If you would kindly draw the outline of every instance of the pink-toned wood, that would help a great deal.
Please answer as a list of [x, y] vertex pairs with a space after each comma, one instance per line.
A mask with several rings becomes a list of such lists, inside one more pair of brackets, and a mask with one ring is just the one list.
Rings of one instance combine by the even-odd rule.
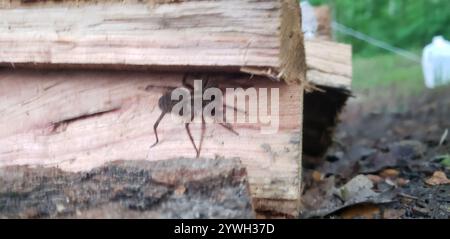
[[[155, 142], [153, 125], [161, 112], [157, 105], [159, 97], [171, 87], [181, 86], [182, 75], [174, 73], [127, 72], [119, 71], [60, 71], [8, 70], [2, 69], [0, 75], [0, 166], [17, 165], [42, 165], [70, 171], [85, 171], [114, 160], [168, 160], [181, 157], [195, 157], [195, 153], [183, 124], [174, 122], [170, 116], [165, 118], [159, 126], [160, 143], [152, 149], [148, 147]], [[223, 87], [239, 85], [249, 85], [258, 88], [279, 88], [280, 94], [279, 114], [280, 120], [280, 130], [276, 134], [266, 135], [260, 133], [260, 124], [234, 124], [234, 129], [239, 133], [239, 137], [216, 124], [208, 124], [200, 157], [212, 158], [217, 157], [239, 157], [247, 168], [252, 194], [256, 202], [271, 201], [270, 205], [262, 203], [259, 209], [271, 210], [290, 215], [295, 215], [300, 195], [301, 161], [301, 135], [303, 91], [301, 85], [289, 85], [256, 78], [250, 79], [246, 75], [236, 76], [223, 74], [211, 77], [220, 82]], [[200, 124], [192, 124], [191, 129], [197, 145], [200, 137]]]

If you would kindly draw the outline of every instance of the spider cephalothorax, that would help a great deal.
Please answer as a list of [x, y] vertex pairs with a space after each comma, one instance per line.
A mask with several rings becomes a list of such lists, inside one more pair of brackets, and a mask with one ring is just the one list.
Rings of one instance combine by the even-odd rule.
[[[190, 114], [190, 121], [185, 123], [185, 127], [191, 142], [196, 152], [197, 159], [200, 155], [201, 148], [206, 128], [205, 115], [204, 117], [203, 110], [205, 106], [206, 106], [215, 99], [207, 100], [202, 99], [201, 104], [201, 112], [196, 112], [194, 108], [194, 97], [191, 97], [190, 104], [191, 104], [190, 111], [185, 113]], [[153, 126], [155, 135], [156, 141], [151, 147], [151, 148], [155, 146], [159, 143], [159, 139], [157, 131], [158, 126], [161, 121], [167, 113], [171, 113], [175, 105], [181, 102], [181, 100], [172, 100], [172, 94], [175, 89], [167, 92], [160, 97], [158, 103], [159, 109], [161, 110], [161, 114]], [[195, 143], [189, 128], [190, 122], [192, 122], [196, 115], [201, 115], [202, 119], [201, 135], [200, 142], [198, 148]], [[202, 89], [206, 90], [213, 87], [218, 88], [216, 82], [210, 81], [207, 75], [202, 82]], [[189, 92], [192, 95], [194, 95], [194, 87], [187, 82], [187, 75], [183, 76], [182, 84]], [[239, 135], [232, 127], [229, 123], [218, 123], [223, 127], [235, 134]], [[186, 112], [180, 111], [179, 114], [181, 115]], [[227, 107], [222, 101], [223, 108]], [[237, 108], [232, 108], [235, 110]]]

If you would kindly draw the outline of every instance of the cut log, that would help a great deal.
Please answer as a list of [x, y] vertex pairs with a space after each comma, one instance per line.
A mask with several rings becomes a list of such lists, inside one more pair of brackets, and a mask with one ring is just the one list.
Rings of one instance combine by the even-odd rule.
[[[164, 161], [182, 157], [195, 157], [195, 151], [183, 124], [175, 122], [166, 116], [158, 128], [161, 142], [155, 147], [149, 148], [155, 141], [153, 125], [161, 113], [157, 100], [170, 89], [181, 86], [181, 80], [186, 72], [206, 72], [223, 87], [252, 86], [257, 91], [279, 89], [279, 104], [268, 110], [278, 117], [279, 131], [270, 135], [261, 134], [262, 118], [256, 123], [232, 124], [239, 137], [215, 124], [208, 124], [201, 151], [201, 157], [212, 158], [219, 156], [240, 158], [248, 171], [250, 188], [256, 211], [291, 217], [298, 216], [301, 176], [303, 91], [306, 83], [306, 67], [299, 6], [297, 0], [216, 0], [212, 1], [194, 0], [161, 0], [135, 1], [131, 0], [83, 1], [38, 1], [0, 0], [0, 65], [16, 68], [24, 67], [45, 68], [47, 71], [0, 69], [0, 163], [0, 167], [18, 165], [57, 167], [68, 172], [85, 172], [116, 160], [135, 160]], [[193, 124], [191, 130], [195, 142], [199, 146], [201, 124]], [[114, 69], [151, 71], [110, 71]], [[66, 68], [63, 70], [47, 70], [54, 68]], [[269, 93], [269, 105], [273, 96]], [[279, 83], [283, 80], [290, 84]]]
[[219, 218], [227, 219], [254, 218], [255, 216], [252, 206], [245, 169], [238, 160], [222, 159], [199, 160], [195, 159], [175, 159], [163, 162], [129, 161], [113, 162], [88, 172], [78, 173], [65, 172], [56, 168], [31, 168], [24, 166], [19, 166], [0, 168], [0, 218], [163, 218], [176, 219]]
[[321, 90], [306, 93], [304, 99], [304, 108], [303, 135], [304, 139], [303, 144], [303, 166], [309, 168], [313, 168], [322, 163], [328, 148], [331, 146], [335, 128], [338, 122], [339, 115], [351, 94], [352, 72], [352, 50], [350, 45], [321, 40], [309, 40], [305, 42], [307, 69], [307, 80]]
[[[144, 160], [155, 161], [168, 160], [179, 157], [195, 157], [196, 153], [185, 130], [184, 124], [174, 121], [170, 116], [166, 116], [158, 128], [160, 143], [151, 149], [150, 147], [155, 141], [153, 125], [162, 111], [158, 107], [158, 98], [172, 88], [181, 86], [183, 74], [173, 73], [152, 73], [146, 72], [61, 70], [57, 71], [21, 70], [12, 70], [2, 69], [0, 75], [0, 166], [26, 165], [52, 167], [74, 172], [89, 171], [110, 161], [123, 160]], [[300, 193], [301, 165], [303, 84], [290, 85], [277, 83], [261, 77], [254, 77], [250, 79], [248, 75], [212, 74], [209, 79], [217, 81], [222, 88], [240, 85], [252, 86], [259, 92], [268, 88], [269, 105], [272, 99], [271, 89], [279, 89], [279, 103], [272, 108], [279, 111], [279, 130], [274, 134], [267, 135], [261, 133], [261, 127], [266, 125], [259, 118], [257, 123], [232, 124], [239, 137], [217, 124], [207, 124], [205, 137], [201, 151], [201, 157], [214, 158], [218, 155], [229, 158], [239, 158], [247, 168], [250, 186], [256, 210], [294, 217], [298, 215]], [[201, 124], [192, 124], [191, 129], [195, 142], [199, 144]], [[277, 114], [267, 106], [273, 117]]]
[[321, 40], [306, 40], [305, 44], [307, 71], [307, 81], [319, 86], [323, 86], [347, 91], [351, 90], [352, 76], [352, 50], [351, 45]]
[[124, 1], [120, 0], [98, 1], [34, 1], [0, 0], [0, 65], [16, 67], [24, 65], [58, 67], [73, 67], [168, 70], [234, 71], [243, 71], [248, 73], [267, 75], [275, 79], [285, 79], [288, 83], [304, 82], [305, 74], [304, 49], [300, 23], [300, 12], [297, 0], [218, 0], [210, 1], [196, 0]]

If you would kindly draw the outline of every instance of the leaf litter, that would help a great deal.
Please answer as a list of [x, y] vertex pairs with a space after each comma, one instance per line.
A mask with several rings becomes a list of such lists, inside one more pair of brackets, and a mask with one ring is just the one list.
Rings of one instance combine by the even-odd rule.
[[427, 92], [421, 96], [408, 99], [403, 111], [375, 111], [372, 102], [358, 102], [349, 104], [341, 117], [342, 122], [335, 131], [336, 144], [330, 148], [323, 163], [318, 163], [313, 169], [306, 169], [304, 175], [303, 208], [300, 218], [379, 218], [388, 219], [411, 218], [433, 218], [450, 219], [450, 209], [450, 144], [447, 139], [450, 126], [450, 86]]

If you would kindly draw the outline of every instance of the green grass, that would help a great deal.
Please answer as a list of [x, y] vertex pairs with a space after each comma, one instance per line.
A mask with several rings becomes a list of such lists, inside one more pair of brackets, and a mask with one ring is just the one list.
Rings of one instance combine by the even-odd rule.
[[422, 69], [420, 64], [401, 57], [396, 55], [387, 54], [370, 57], [365, 57], [355, 56], [353, 62], [353, 90], [356, 92], [378, 91], [388, 88], [394, 88], [398, 95], [402, 95], [405, 96], [420, 93], [425, 88], [424, 83]]

